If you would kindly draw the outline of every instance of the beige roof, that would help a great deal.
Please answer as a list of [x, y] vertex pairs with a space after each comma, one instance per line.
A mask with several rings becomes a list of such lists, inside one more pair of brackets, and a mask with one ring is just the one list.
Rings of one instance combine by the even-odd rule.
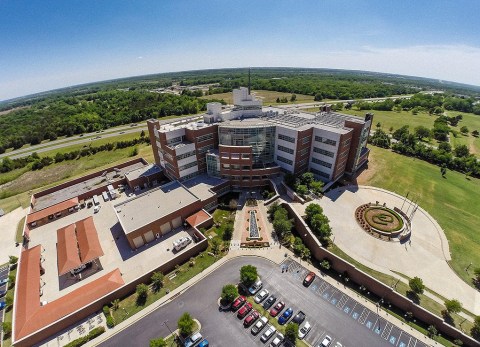
[[181, 208], [199, 201], [199, 199], [177, 181], [175, 181], [144, 193], [114, 206], [119, 221], [123, 229], [125, 234], [132, 232], [163, 217], [174, 213]]

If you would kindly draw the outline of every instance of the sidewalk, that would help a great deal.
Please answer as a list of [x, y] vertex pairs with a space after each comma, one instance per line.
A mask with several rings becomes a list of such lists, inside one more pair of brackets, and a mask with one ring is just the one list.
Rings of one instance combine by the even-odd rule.
[[[297, 260], [293, 253], [283, 247], [273, 246], [272, 247], [261, 249], [246, 249], [232, 250], [227, 255], [199, 274], [165, 296], [157, 302], [147, 307], [137, 314], [129, 318], [111, 329], [107, 329], [105, 333], [100, 336], [96, 339], [86, 344], [87, 347], [96, 346], [110, 338], [112, 336], [127, 328], [134, 323], [159, 308], [173, 300], [179, 295], [187, 290], [208, 275], [229, 261], [239, 257], [250, 256], [254, 256], [263, 258], [279, 265], [286, 258], [285, 255]], [[405, 323], [379, 309], [379, 314], [386, 320], [402, 329], [406, 330], [411, 335], [429, 345], [436, 346], [436, 342], [412, 328], [405, 325]], [[362, 302], [363, 305], [373, 311], [377, 309], [375, 304], [361, 297], [355, 292], [348, 288], [343, 287], [339, 282], [328, 276], [322, 276], [322, 279], [340, 289], [346, 294]], [[319, 272], [312, 265], [304, 261], [298, 261], [305, 267], [312, 271]]]

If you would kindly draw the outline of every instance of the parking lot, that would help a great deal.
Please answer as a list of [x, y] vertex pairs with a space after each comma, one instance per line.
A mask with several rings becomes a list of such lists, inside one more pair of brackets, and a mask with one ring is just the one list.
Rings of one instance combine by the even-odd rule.
[[[7, 278], [8, 276], [8, 265], [4, 266], [5, 267], [0, 268], [0, 281]], [[2, 293], [7, 290], [7, 284], [4, 285], [0, 286], [0, 293]], [[0, 324], [3, 322], [4, 310], [0, 310]], [[5, 299], [5, 295], [4, 295], [0, 297], [0, 301], [4, 301]]]

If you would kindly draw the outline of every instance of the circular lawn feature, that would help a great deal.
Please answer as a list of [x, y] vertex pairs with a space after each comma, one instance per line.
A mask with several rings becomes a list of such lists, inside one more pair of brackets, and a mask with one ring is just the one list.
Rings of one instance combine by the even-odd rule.
[[366, 209], [364, 213], [364, 219], [371, 227], [384, 232], [395, 232], [401, 230], [403, 227], [403, 219], [395, 212], [389, 208], [377, 206], [373, 206]]

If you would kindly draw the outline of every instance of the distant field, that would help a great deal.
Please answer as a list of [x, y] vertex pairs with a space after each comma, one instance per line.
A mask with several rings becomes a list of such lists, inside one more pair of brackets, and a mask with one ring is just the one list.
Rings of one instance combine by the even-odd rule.
[[[259, 99], [263, 100], [263, 105], [277, 104], [276, 99], [285, 97], [290, 101], [287, 103], [291, 103], [290, 100], [292, 93], [286, 93], [273, 91], [259, 90], [252, 90], [252, 94], [256, 96]], [[233, 96], [232, 92], [226, 93], [216, 94], [200, 97], [206, 99], [222, 99], [229, 104], [233, 104]], [[313, 102], [315, 97], [307, 95], [296, 94], [296, 101], [293, 103], [300, 103]], [[282, 103], [278, 104], [281, 105]]]
[[[458, 133], [457, 137], [451, 136], [452, 146], [462, 145], [467, 145], [472, 153], [480, 157], [480, 137], [475, 137], [470, 133], [474, 130], [478, 130], [480, 133], [480, 115], [476, 115], [471, 113], [465, 113], [454, 111], [446, 111], [447, 115], [450, 116], [462, 115], [463, 117], [462, 121], [459, 122], [458, 126], [452, 128], [456, 130]], [[468, 136], [460, 134], [460, 128], [465, 125], [469, 130]]]
[[369, 168], [361, 174], [358, 180], [358, 184], [377, 186], [397, 193], [404, 196], [410, 191], [410, 197], [418, 196], [419, 205], [430, 213], [438, 222], [445, 232], [448, 239], [452, 258], [451, 265], [458, 275], [469, 284], [472, 285], [472, 272], [468, 273], [464, 270], [469, 264], [473, 264], [472, 268], [480, 266], [480, 233], [478, 233], [478, 225], [480, 225], [480, 180], [473, 178], [466, 179], [465, 175], [449, 170], [443, 179], [440, 173], [440, 169], [436, 166], [420, 160], [404, 156], [378, 147], [370, 146], [371, 152]]

